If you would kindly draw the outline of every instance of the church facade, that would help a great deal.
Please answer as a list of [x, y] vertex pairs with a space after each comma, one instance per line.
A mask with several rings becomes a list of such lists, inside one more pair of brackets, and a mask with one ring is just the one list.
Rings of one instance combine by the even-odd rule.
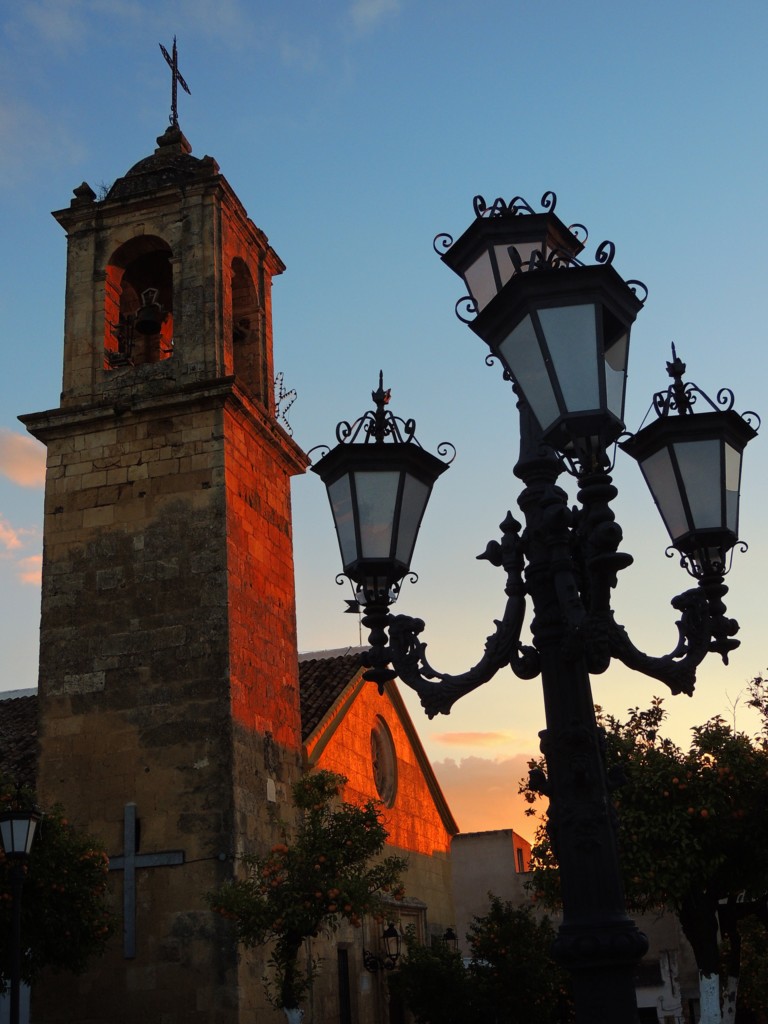
[[[72, 821], [100, 838], [107, 848], [123, 929], [106, 955], [81, 978], [49, 977], [33, 994], [32, 1020], [39, 1024], [84, 1024], [232, 1024], [273, 1019], [260, 986], [266, 954], [237, 951], [226, 922], [208, 911], [201, 896], [234, 875], [243, 852], [262, 852], [281, 839], [281, 822], [291, 819], [290, 785], [307, 766], [330, 767], [351, 777], [348, 798], [380, 796], [389, 810], [393, 846], [413, 855], [417, 896], [408, 913], [424, 935], [451, 923], [448, 851], [454, 823], [394, 689], [374, 715], [368, 705], [376, 693], [353, 673], [342, 679], [342, 708], [325, 708], [309, 734], [302, 725], [295, 619], [289, 479], [307, 469], [307, 458], [277, 420], [273, 391], [271, 282], [285, 267], [254, 223], [211, 157], [196, 158], [177, 124], [170, 125], [152, 154], [132, 167], [100, 201], [84, 182], [67, 208], [54, 214], [68, 236], [63, 385], [59, 407], [21, 417], [28, 430], [47, 446], [36, 793], [42, 806], [62, 802]], [[384, 1020], [385, 1001], [365, 1000], [364, 1020]], [[360, 737], [348, 740], [356, 715]]]

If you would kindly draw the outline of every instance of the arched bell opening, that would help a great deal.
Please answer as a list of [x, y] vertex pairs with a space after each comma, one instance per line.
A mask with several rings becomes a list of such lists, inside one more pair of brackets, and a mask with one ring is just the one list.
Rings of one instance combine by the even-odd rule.
[[244, 387], [255, 397], [262, 401], [266, 400], [267, 388], [261, 305], [249, 268], [241, 258], [234, 258], [231, 267], [233, 369], [239, 384]]
[[105, 318], [105, 367], [109, 369], [123, 365], [137, 365], [156, 362], [169, 358], [173, 351], [173, 287], [172, 250], [162, 239], [154, 236], [139, 236], [120, 246], [111, 257], [106, 267]]

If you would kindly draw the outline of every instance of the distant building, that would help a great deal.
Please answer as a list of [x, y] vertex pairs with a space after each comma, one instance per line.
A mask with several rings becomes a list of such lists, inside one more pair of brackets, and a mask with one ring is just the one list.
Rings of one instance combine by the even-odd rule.
[[[461, 834], [454, 836], [451, 849], [457, 933], [462, 951], [469, 955], [465, 937], [473, 918], [488, 913], [488, 893], [517, 905], [530, 904], [533, 896], [526, 888], [526, 874], [530, 864], [531, 844], [510, 829]], [[699, 1004], [698, 973], [693, 953], [676, 916], [667, 910], [642, 915], [632, 915], [649, 939], [649, 950], [637, 969], [636, 982], [639, 1024], [694, 1024], [698, 1020]], [[559, 923], [557, 912], [541, 911], [550, 917], [556, 927]]]
[[511, 829], [498, 830], [457, 834], [453, 840], [451, 849], [454, 897], [456, 912], [456, 933], [459, 939], [459, 948], [468, 956], [468, 951], [465, 937], [473, 918], [488, 913], [488, 892], [515, 905], [530, 903], [530, 896], [524, 886], [530, 862], [531, 844]]

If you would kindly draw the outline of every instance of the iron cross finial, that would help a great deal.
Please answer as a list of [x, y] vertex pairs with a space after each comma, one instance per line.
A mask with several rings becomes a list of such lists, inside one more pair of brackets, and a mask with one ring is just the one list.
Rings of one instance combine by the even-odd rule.
[[180, 84], [186, 93], [191, 95], [190, 89], [178, 69], [178, 59], [176, 37], [174, 34], [172, 51], [172, 55], [168, 53], [167, 49], [160, 43], [160, 48], [162, 53], [172, 72], [172, 98], [170, 122], [172, 126], [178, 127], [177, 88], [177, 84]]

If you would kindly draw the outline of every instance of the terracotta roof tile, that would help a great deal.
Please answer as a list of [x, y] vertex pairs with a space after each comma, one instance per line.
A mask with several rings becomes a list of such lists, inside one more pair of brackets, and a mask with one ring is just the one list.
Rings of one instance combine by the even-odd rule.
[[361, 669], [359, 654], [352, 654], [337, 657], [315, 658], [301, 661], [299, 665], [301, 713], [302, 721], [302, 739], [306, 740], [317, 726], [334, 702], [355, 677]]
[[37, 745], [37, 696], [32, 695], [0, 701], [0, 775], [12, 782], [34, 787], [36, 775]]

